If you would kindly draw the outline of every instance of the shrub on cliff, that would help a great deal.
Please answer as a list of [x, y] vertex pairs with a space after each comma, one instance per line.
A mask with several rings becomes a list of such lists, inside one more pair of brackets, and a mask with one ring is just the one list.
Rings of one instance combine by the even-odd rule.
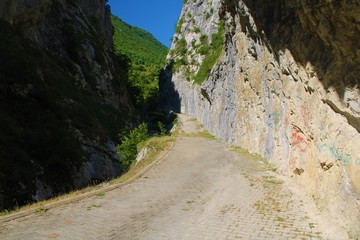
[[136, 158], [138, 151], [138, 143], [139, 145], [142, 141], [143, 142], [149, 138], [148, 129], [147, 124], [143, 123], [136, 128], [130, 131], [130, 133], [122, 137], [121, 142], [122, 143], [117, 146], [117, 152], [120, 157], [120, 161], [122, 165], [125, 170], [128, 170]]
[[210, 46], [205, 45], [200, 48], [198, 53], [206, 55], [201, 65], [197, 74], [194, 78], [194, 81], [199, 85], [203, 83], [207, 78], [208, 77], [211, 70], [220, 56], [223, 49], [224, 41], [224, 27], [222, 22], [220, 22], [219, 21], [218, 32], [212, 35], [211, 40]]

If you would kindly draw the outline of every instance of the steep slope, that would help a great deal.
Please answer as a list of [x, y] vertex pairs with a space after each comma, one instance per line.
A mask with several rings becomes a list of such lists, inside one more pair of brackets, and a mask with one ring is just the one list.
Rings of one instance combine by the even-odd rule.
[[83, 186], [119, 175], [123, 170], [118, 160], [115, 147], [118, 140], [118, 133], [123, 129], [128, 129], [136, 123], [136, 115], [126, 87], [127, 77], [127, 60], [114, 55], [112, 48], [112, 28], [109, 10], [104, 0], [30, 1], [16, 0], [0, 2], [0, 101], [0, 124], [1, 128], [0, 143], [0, 209], [10, 208], [30, 202], [40, 200]]
[[[359, 236], [360, 208], [359, 198], [360, 194], [360, 154], [358, 146], [360, 142], [359, 124], [360, 110], [359, 69], [360, 10], [359, 3], [355, 1], [278, 1], [188, 0], [183, 8], [168, 58], [169, 65], [161, 85], [162, 99], [168, 103], [165, 108], [187, 113], [198, 118], [208, 130], [229, 144], [241, 146], [251, 152], [260, 154], [278, 167], [280, 172], [290, 175], [298, 182], [305, 185], [314, 197], [320, 208], [328, 208], [340, 222], [355, 238]], [[220, 47], [213, 43], [221, 34], [224, 43]], [[198, 77], [205, 64], [207, 70], [202, 73], [205, 77]], [[220, 33], [222, 24], [225, 33]]]
[[126, 55], [130, 59], [129, 82], [134, 100], [139, 107], [149, 107], [149, 105], [153, 107], [156, 103], [158, 99], [158, 95], [159, 91], [158, 86], [158, 80], [159, 72], [165, 65], [166, 56], [168, 52], [168, 48], [163, 45], [148, 32], [144, 30], [127, 24], [117, 17], [112, 16], [112, 23], [114, 27], [114, 44], [116, 53]]
[[141, 62], [148, 64], [159, 65], [165, 64], [165, 59], [169, 49], [162, 44], [150, 33], [144, 30], [137, 27], [132, 26], [124, 22], [116, 16], [112, 16], [111, 18], [114, 29], [114, 40], [115, 50], [119, 53], [124, 54], [130, 57], [132, 61]]

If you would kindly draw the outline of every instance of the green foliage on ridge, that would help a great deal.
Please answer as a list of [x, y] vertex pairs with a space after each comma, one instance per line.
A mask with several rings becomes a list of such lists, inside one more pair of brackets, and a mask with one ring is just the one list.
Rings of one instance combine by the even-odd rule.
[[158, 83], [159, 73], [165, 65], [168, 48], [163, 45], [148, 32], [139, 28], [131, 26], [121, 20], [118, 17], [112, 16], [112, 23], [114, 27], [114, 45], [116, 53], [125, 55], [130, 59], [129, 80], [129, 84], [132, 91], [132, 95], [135, 96], [135, 101], [138, 107], [150, 106], [156, 103], [159, 94]]
[[111, 16], [112, 22], [114, 28], [114, 39], [113, 37], [116, 52], [124, 54], [128, 56], [132, 61], [136, 61], [138, 63], [150, 63], [154, 65], [161, 65], [165, 64], [165, 58], [168, 51], [168, 48], [162, 44], [148, 32], [144, 30], [130, 25], [124, 22], [116, 16]]
[[[114, 27], [114, 35], [113, 40], [116, 53], [127, 57], [129, 62], [128, 81], [132, 96], [138, 108], [147, 114], [146, 119], [149, 125], [150, 131], [157, 132], [161, 135], [167, 134], [166, 123], [166, 118], [156, 116], [159, 112], [153, 112], [159, 96], [159, 76], [166, 63], [166, 56], [168, 52], [168, 48], [163, 45], [148, 32], [136, 27], [130, 26], [117, 17], [112, 16], [112, 23]], [[117, 147], [117, 152], [120, 157], [120, 164], [128, 171], [135, 161], [139, 150], [139, 146], [149, 138], [148, 127], [147, 123], [143, 123], [127, 133], [122, 133], [120, 139], [120, 143]]]

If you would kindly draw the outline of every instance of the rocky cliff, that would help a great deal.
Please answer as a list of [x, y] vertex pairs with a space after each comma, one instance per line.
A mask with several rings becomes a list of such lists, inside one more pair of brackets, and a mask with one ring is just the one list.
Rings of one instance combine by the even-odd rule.
[[[305, 186], [314, 197], [320, 208], [329, 210], [354, 237], [359, 235], [360, 209], [360, 132], [360, 41], [360, 5], [358, 1], [337, 1], [277, 0], [273, 1], [261, 0], [252, 1], [244, 0], [188, 0], [184, 5], [176, 30], [168, 59], [169, 63], [161, 88], [163, 100], [167, 100], [166, 108], [187, 113], [199, 119], [210, 132], [229, 144], [243, 147], [250, 152], [259, 154], [278, 167], [278, 171], [291, 176], [297, 181]], [[221, 46], [213, 43], [220, 35], [223, 39]]]
[[125, 85], [127, 77], [127, 60], [114, 55], [112, 39], [113, 32], [110, 16], [110, 10], [105, 0], [6, 0], [0, 2], [0, 107], [1, 111], [0, 122], [1, 127], [0, 148], [0, 209], [9, 208], [29, 202], [40, 200], [83, 186], [108, 179], [118, 175], [122, 172], [115, 147], [119, 131], [128, 128], [136, 121], [136, 114]]

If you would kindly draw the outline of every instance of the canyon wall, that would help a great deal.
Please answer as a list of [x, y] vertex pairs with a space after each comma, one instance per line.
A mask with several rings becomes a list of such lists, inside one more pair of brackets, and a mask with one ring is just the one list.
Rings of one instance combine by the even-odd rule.
[[[277, 167], [279, 172], [290, 176], [306, 187], [321, 209], [327, 209], [353, 237], [359, 237], [360, 207], [360, 88], [360, 5], [358, 1], [335, 1], [277, 0], [273, 1], [261, 0], [252, 1], [244, 0], [187, 0], [183, 8], [168, 58], [169, 64], [161, 83], [162, 99], [168, 103], [163, 106], [169, 110], [180, 111], [193, 116], [202, 122], [205, 128], [226, 143], [242, 147], [250, 152], [259, 154]], [[204, 82], [196, 83], [195, 79], [206, 56], [200, 48], [205, 44], [211, 46], [212, 35], [217, 32], [219, 24], [224, 26], [224, 41], [221, 54]]]
[[1, 45], [0, 72], [1, 114], [0, 119], [2, 136], [0, 140], [0, 209], [9, 208], [44, 199], [78, 188], [119, 176], [123, 171], [116, 154], [118, 135], [122, 130], [131, 128], [137, 122], [137, 116], [126, 87], [128, 61], [113, 54], [113, 44], [112, 39], [113, 31], [110, 15], [110, 9], [105, 0], [6, 0], [0, 2]]

